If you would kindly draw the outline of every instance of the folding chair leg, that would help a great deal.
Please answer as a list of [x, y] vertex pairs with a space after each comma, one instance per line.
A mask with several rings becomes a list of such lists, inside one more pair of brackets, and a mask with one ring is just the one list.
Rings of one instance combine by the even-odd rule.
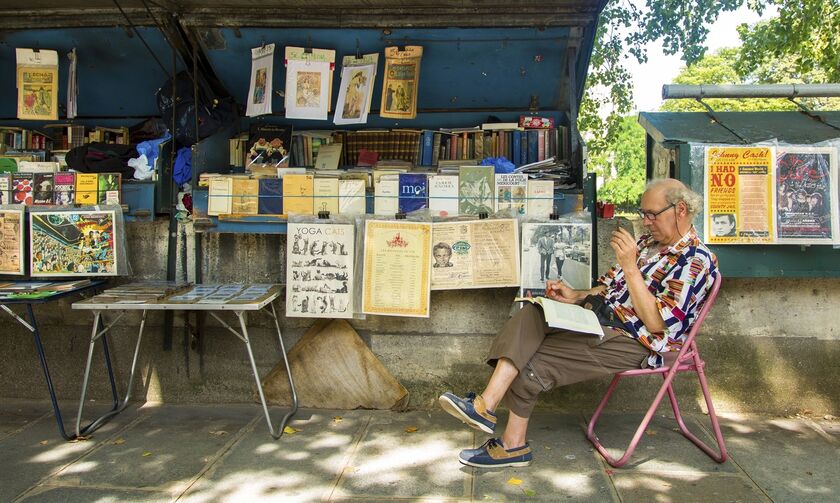
[[666, 388], [670, 386], [670, 382], [673, 378], [672, 374], [667, 375], [665, 380], [666, 384], [661, 387], [639, 426], [636, 431], [628, 447], [620, 458], [616, 459], [609, 454], [594, 433], [594, 429], [598, 418], [613, 392], [621, 376], [616, 374], [607, 392], [589, 422], [586, 434], [587, 439], [592, 443], [595, 448], [611, 466], [618, 468], [625, 465], [634, 452], [666, 392]]

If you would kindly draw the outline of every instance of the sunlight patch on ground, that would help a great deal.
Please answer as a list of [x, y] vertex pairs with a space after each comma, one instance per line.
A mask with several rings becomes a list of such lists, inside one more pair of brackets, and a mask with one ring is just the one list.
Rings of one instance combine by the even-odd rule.
[[596, 493], [596, 489], [593, 485], [596, 479], [592, 473], [559, 473], [549, 470], [540, 470], [535, 473], [536, 477], [547, 481], [551, 484], [566, 497], [580, 497], [592, 495]]
[[87, 448], [83, 445], [71, 443], [62, 443], [50, 448], [46, 451], [38, 454], [29, 459], [29, 462], [38, 463], [51, 463], [64, 460], [70, 457], [78, 455], [80, 451], [84, 451]]
[[311, 476], [303, 473], [295, 472], [278, 473], [266, 471], [241, 471], [214, 482], [211, 488], [205, 491], [201, 487], [186, 497], [184, 501], [191, 503], [216, 502], [237, 502], [252, 503], [260, 501], [305, 502], [321, 500], [329, 489], [328, 485], [314, 484]]

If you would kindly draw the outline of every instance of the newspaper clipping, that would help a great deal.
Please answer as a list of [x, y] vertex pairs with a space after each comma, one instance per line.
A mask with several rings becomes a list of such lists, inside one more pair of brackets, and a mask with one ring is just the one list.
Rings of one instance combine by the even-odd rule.
[[519, 285], [518, 229], [516, 219], [500, 219], [451, 222], [440, 222], [433, 224], [432, 267], [431, 290], [437, 290], [515, 286]]

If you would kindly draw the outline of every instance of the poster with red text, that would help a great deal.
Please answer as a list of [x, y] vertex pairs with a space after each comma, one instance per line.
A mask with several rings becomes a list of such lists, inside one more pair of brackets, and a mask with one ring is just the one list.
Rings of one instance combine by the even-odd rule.
[[711, 146], [705, 150], [705, 242], [709, 244], [769, 244], [775, 242], [775, 224], [773, 200], [773, 178], [775, 159], [774, 148], [755, 146], [745, 147]]

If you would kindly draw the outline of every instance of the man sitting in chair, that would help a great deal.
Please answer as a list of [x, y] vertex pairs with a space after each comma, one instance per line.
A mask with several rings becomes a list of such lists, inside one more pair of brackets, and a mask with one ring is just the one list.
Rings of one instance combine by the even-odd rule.
[[554, 388], [635, 368], [663, 365], [663, 353], [678, 352], [692, 322], [717, 275], [717, 259], [700, 240], [692, 224], [693, 218], [702, 207], [702, 199], [677, 179], [651, 181], [643, 194], [639, 213], [648, 232], [637, 241], [622, 227], [613, 232], [610, 242], [619, 263], [598, 279], [598, 286], [587, 290], [575, 290], [560, 281], [546, 281], [546, 296], [559, 302], [581, 304], [588, 295], [599, 295], [617, 319], [616, 327], [604, 326], [604, 337], [548, 327], [540, 307], [527, 303], [505, 324], [492, 343], [487, 360], [494, 370], [483, 392], [462, 397], [446, 392], [438, 398], [442, 408], [471, 427], [492, 434], [496, 429], [496, 408], [503, 399], [509, 410], [508, 422], [501, 437], [488, 440], [480, 448], [462, 450], [458, 458], [463, 465], [480, 467], [528, 466], [534, 457], [526, 439], [528, 422], [539, 393]]

